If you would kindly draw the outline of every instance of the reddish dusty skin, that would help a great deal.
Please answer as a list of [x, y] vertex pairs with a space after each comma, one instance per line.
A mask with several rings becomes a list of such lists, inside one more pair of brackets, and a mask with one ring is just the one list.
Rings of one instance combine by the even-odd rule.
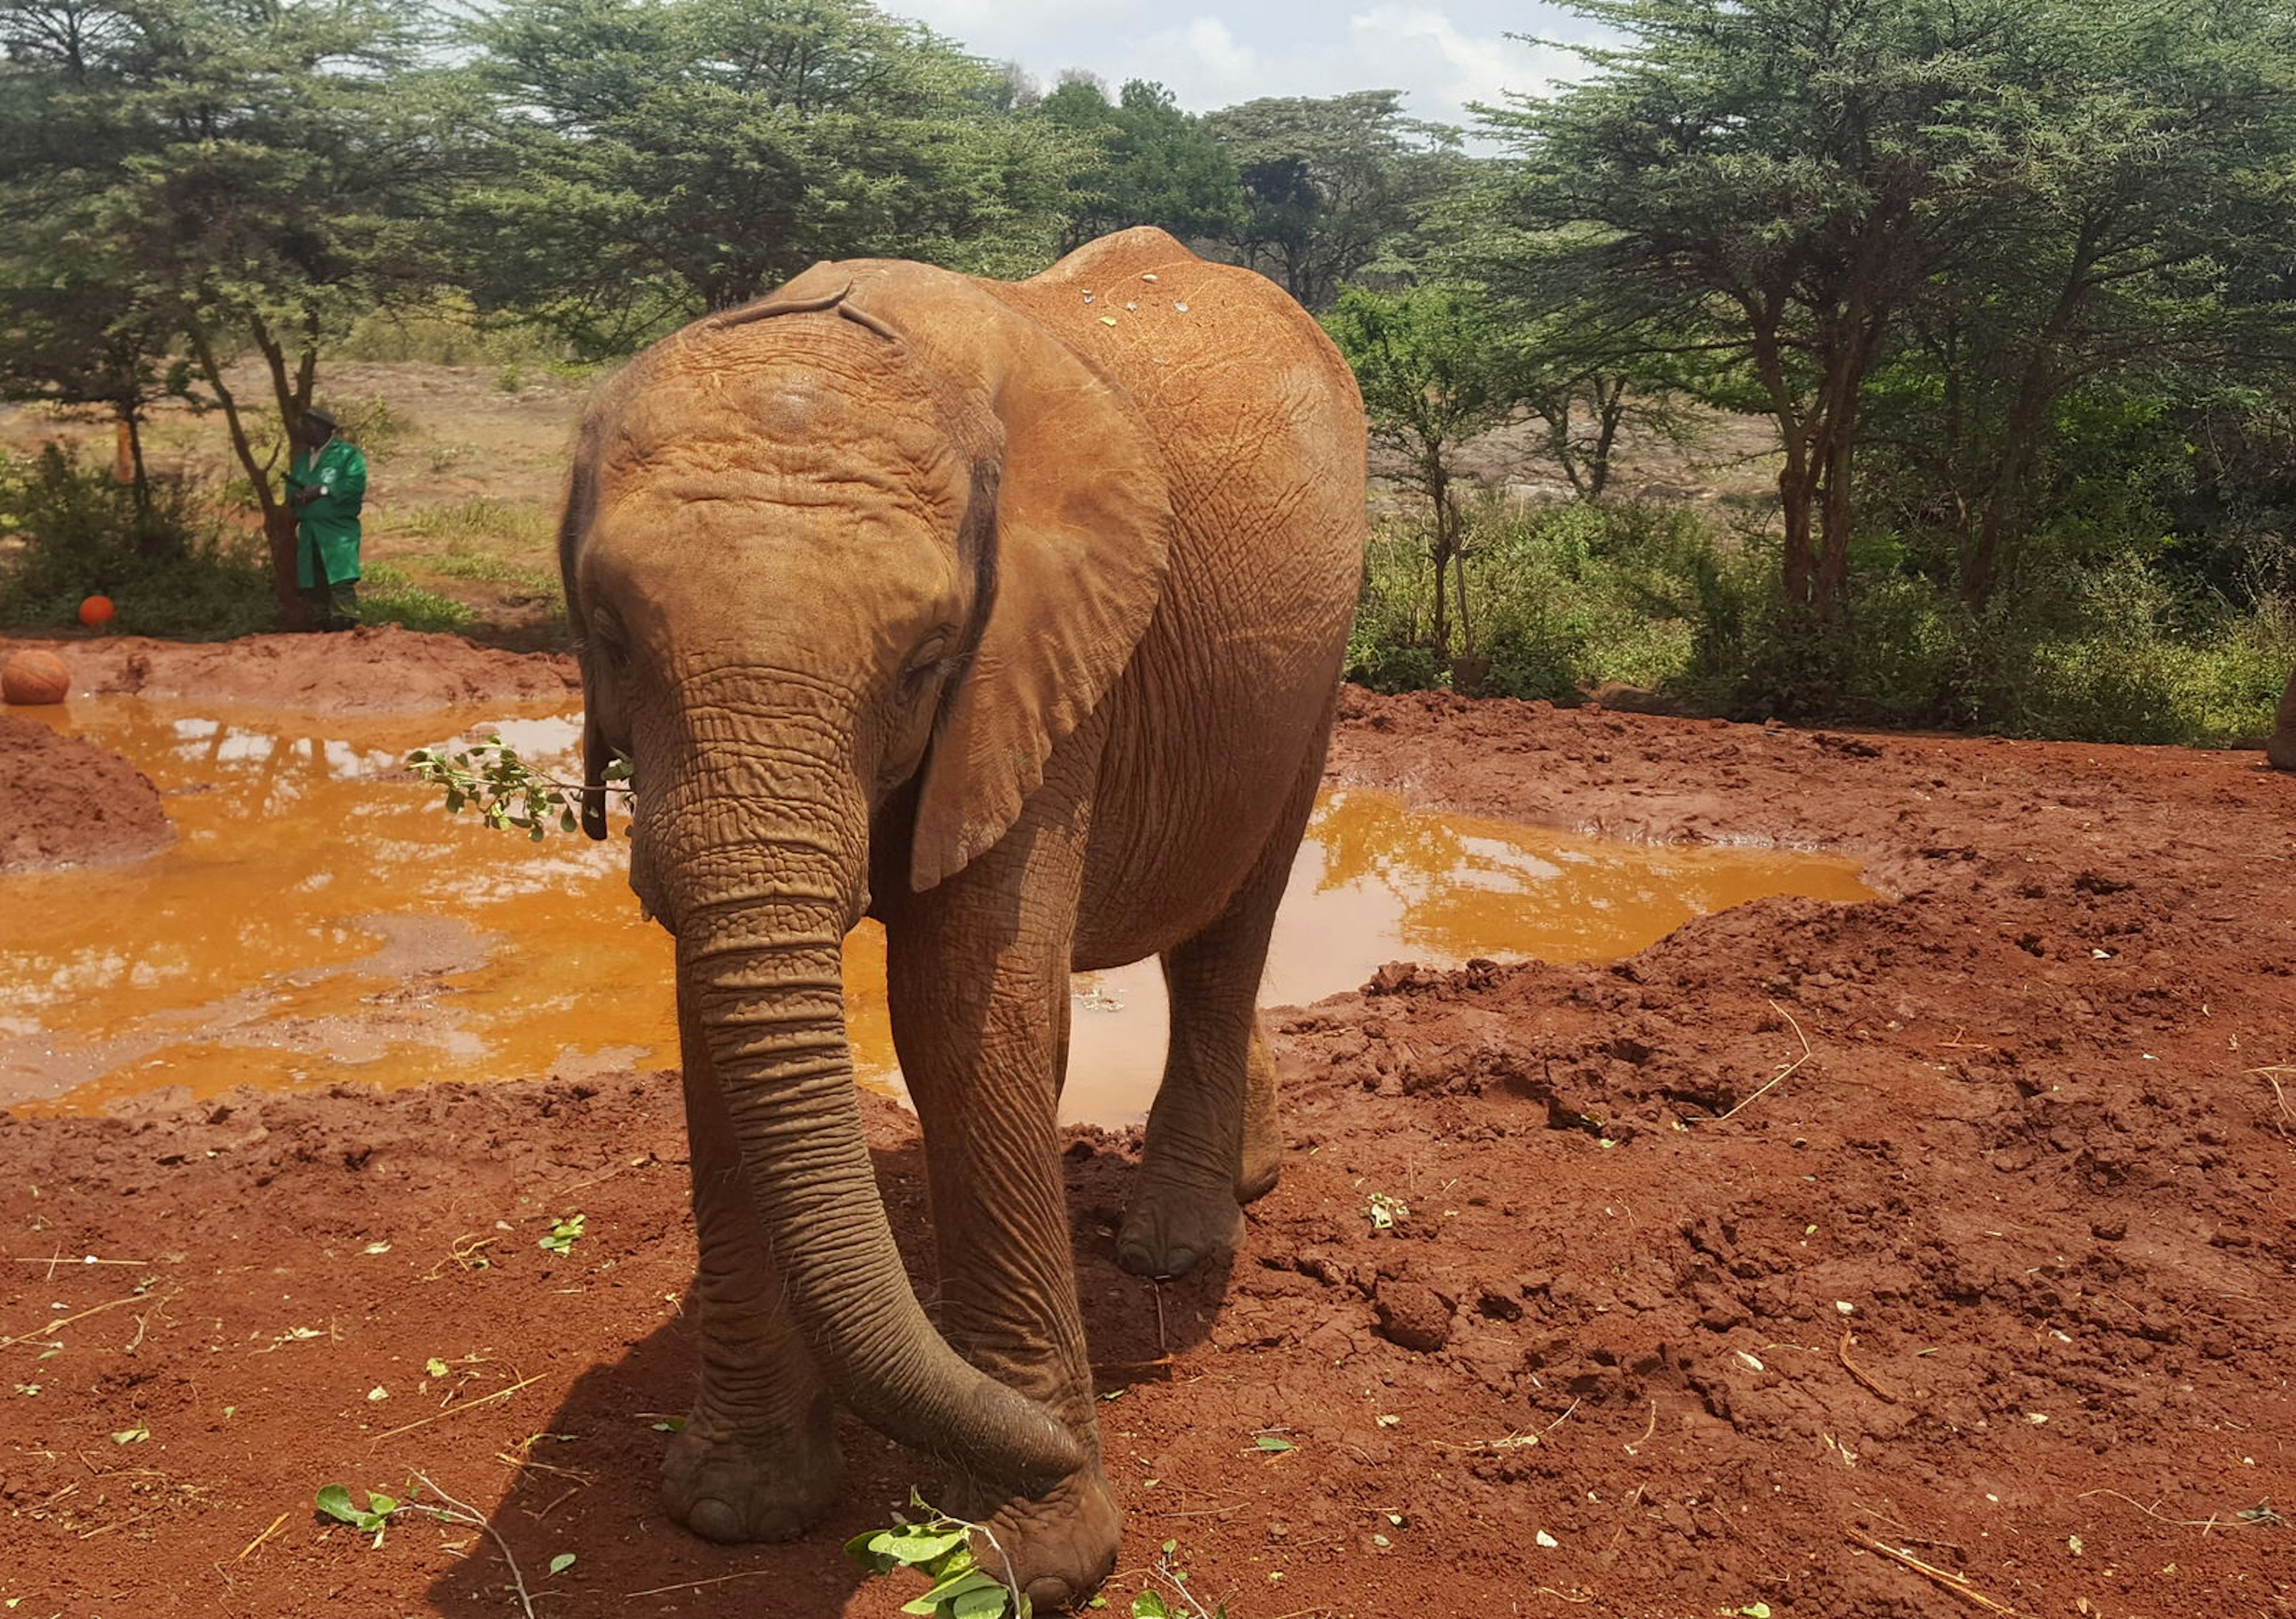
[[[1773, 840], [1860, 853], [1889, 900], [1844, 908], [1774, 900], [1702, 920], [1620, 966], [1386, 973], [1374, 990], [1275, 1017], [1290, 1148], [1232, 1270], [1157, 1286], [1116, 1269], [1111, 1237], [1137, 1143], [1079, 1131], [1067, 1165], [1111, 1477], [1131, 1516], [1111, 1607], [1124, 1612], [1163, 1541], [1233, 1615], [1695, 1615], [1767, 1605], [1780, 1618], [1866, 1619], [1980, 1611], [1851, 1541], [1871, 1533], [2025, 1615], [2273, 1615], [2291, 1610], [2293, 1517], [2290, 1185], [2296, 1137], [2296, 783], [2248, 755], [1808, 733], [1486, 703], [1349, 695], [1331, 777], [1452, 807], [1656, 837]], [[785, 1548], [718, 1549], [667, 1525], [652, 1483], [693, 1372], [684, 1135], [675, 1075], [261, 1098], [97, 1120], [0, 1119], [0, 1596], [39, 1615], [471, 1614], [506, 1610], [494, 1543], [463, 1528], [405, 1522], [378, 1549], [308, 1510], [322, 1483], [398, 1490], [417, 1470], [490, 1515], [548, 1614], [892, 1614], [915, 1583], [856, 1587], [838, 1540], [879, 1522], [933, 1466], [847, 1424], [852, 1473], [828, 1524]], [[909, 1121], [873, 1102], [868, 1127], [898, 1231], [922, 1245], [922, 1163]], [[536, 1247], [555, 1217], [581, 1210], [586, 1231], [562, 1258]], [[1374, 1192], [1409, 1207], [1385, 1235], [1365, 1215]]]

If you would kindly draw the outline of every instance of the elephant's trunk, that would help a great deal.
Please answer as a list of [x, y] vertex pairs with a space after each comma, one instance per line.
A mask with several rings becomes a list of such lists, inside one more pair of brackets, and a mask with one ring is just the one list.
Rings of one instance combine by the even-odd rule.
[[[727, 898], [724, 870], [714, 899], [685, 883], [676, 917], [679, 973], [695, 996], [711, 1062], [733, 1120], [753, 1197], [787, 1284], [791, 1311], [815, 1359], [843, 1402], [882, 1432], [983, 1476], [1013, 1482], [1032, 1495], [1086, 1465], [1085, 1447], [1049, 1409], [965, 1363], [929, 1321], [906, 1279], [866, 1152], [845, 1026], [841, 977], [841, 935], [860, 911], [860, 861], [825, 883], [754, 881], [758, 850], [799, 851], [795, 865], [818, 871], [829, 864], [818, 826], [791, 823], [784, 838], [748, 829], [734, 864], [750, 866], [752, 879]], [[718, 861], [680, 863], [688, 875]]]

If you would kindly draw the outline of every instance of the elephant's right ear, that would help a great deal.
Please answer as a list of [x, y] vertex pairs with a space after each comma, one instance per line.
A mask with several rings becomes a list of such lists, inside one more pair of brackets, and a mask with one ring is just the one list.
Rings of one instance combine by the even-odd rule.
[[1010, 831], [1055, 747], [1094, 711], [1122, 673], [1161, 601], [1174, 511], [1156, 439], [1130, 398], [1032, 316], [1006, 306], [965, 279], [936, 276], [928, 308], [891, 276], [857, 288], [855, 301], [885, 316], [930, 363], [980, 378], [1002, 432], [993, 530], [993, 604], [965, 675], [945, 703], [920, 789], [912, 858], [911, 883], [920, 892], [952, 875]]

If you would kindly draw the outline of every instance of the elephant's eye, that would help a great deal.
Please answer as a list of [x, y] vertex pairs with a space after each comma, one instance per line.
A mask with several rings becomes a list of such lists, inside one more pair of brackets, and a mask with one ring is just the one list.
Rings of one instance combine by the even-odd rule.
[[611, 667], [619, 671], [626, 669], [628, 662], [627, 646], [619, 624], [610, 617], [600, 615], [592, 620], [588, 628], [588, 640]]
[[941, 669], [949, 645], [949, 638], [946, 633], [936, 633], [922, 645], [906, 663], [901, 680], [903, 694], [909, 697], [916, 694], [930, 678]]

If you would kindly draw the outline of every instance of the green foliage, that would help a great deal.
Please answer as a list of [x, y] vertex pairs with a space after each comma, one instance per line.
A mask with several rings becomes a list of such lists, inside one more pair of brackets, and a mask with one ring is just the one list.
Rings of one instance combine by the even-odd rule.
[[1783, 588], [1788, 600], [1830, 619], [1847, 596], [1860, 456], [1875, 427], [1871, 383], [1885, 364], [1938, 380], [1903, 397], [1935, 402], [1909, 436], [1929, 495], [1957, 503], [1964, 594], [1980, 601], [1997, 580], [2004, 547], [2042, 507], [2030, 474], [2054, 402], [2114, 366], [2178, 354], [2226, 353], [2233, 331], [2288, 330], [2281, 275], [2262, 264], [2287, 232], [2288, 188], [2259, 182], [2296, 156], [2296, 19], [2267, 0], [2229, 0], [2197, 29], [2186, 10], [2136, 0], [1752, 0], [1726, 7], [1688, 0], [1579, 0], [1574, 8], [1619, 41], [1585, 50], [1595, 75], [1547, 98], [1520, 97], [1488, 121], [1518, 153], [1506, 186], [1488, 188], [1496, 240], [1538, 247], [1556, 297], [1651, 351], [1703, 355], [1708, 395], [1718, 403], [1758, 399], [1782, 438]]
[[1470, 651], [1473, 649], [1464, 579], [1462, 522], [1453, 485], [1457, 475], [1453, 459], [1467, 440], [1502, 423], [1517, 398], [1513, 368], [1482, 300], [1468, 291], [1427, 286], [1389, 294], [1349, 288], [1324, 318], [1324, 326], [1354, 370], [1367, 413], [1372, 440], [1400, 458], [1400, 480], [1429, 502], [1427, 556], [1433, 585], [1432, 645], [1438, 662], [1449, 656], [1452, 605]]
[[189, 477], [154, 479], [139, 507], [133, 489], [114, 482], [106, 466], [75, 458], [53, 444], [28, 464], [0, 456], [0, 621], [32, 627], [76, 624], [78, 604], [93, 594], [113, 600], [118, 631], [190, 639], [226, 637], [269, 628], [275, 606], [259, 544], [225, 527], [210, 491]]
[[1041, 101], [1038, 116], [1095, 142], [1098, 156], [1070, 179], [1059, 247], [1064, 253], [1104, 234], [1136, 226], [1157, 226], [1182, 239], [1233, 238], [1242, 223], [1241, 181], [1234, 162], [1211, 135], [1203, 119], [1179, 109], [1171, 93], [1160, 84], [1128, 80], [1112, 104], [1098, 84], [1086, 77], [1070, 77]]
[[[562, 1256], [569, 1254], [574, 1243], [585, 1235], [586, 1218], [585, 1214], [578, 1212], [554, 1221], [551, 1230], [537, 1241], [537, 1246], [546, 1252]], [[562, 830], [572, 831], [571, 824], [562, 826]]]
[[[406, 757], [407, 767], [418, 778], [444, 789], [444, 807], [449, 815], [474, 809], [487, 826], [497, 830], [514, 827], [527, 832], [533, 842], [542, 842], [554, 822], [561, 832], [572, 834], [579, 822], [573, 795], [582, 790], [579, 785], [558, 781], [537, 772], [497, 736], [477, 746], [455, 749], [416, 749]], [[602, 785], [610, 791], [627, 791], [631, 765], [619, 754], [605, 767]]]
[[1276, 280], [1312, 312], [1323, 310], [1367, 267], [1401, 251], [1419, 210], [1468, 172], [1456, 130], [1406, 117], [1397, 90], [1367, 90], [1326, 98], [1262, 98], [1206, 115], [1205, 126], [1234, 161], [1242, 182], [1244, 218], [1233, 243], [1243, 262]]
[[[1680, 676], [1688, 658], [1698, 606], [1694, 582], [1701, 567], [1715, 565], [1720, 541], [1685, 506], [1622, 504], [1526, 505], [1486, 494], [1465, 507], [1464, 571], [1481, 653], [1491, 661], [1485, 689], [1493, 694], [1576, 703], [1585, 691], [1611, 682], [1652, 689]], [[1431, 629], [1431, 592], [1423, 538], [1410, 524], [1388, 523], [1375, 532], [1368, 558], [1365, 590], [1349, 643], [1349, 678], [1382, 691], [1439, 686], [1439, 667], [1426, 645]]]
[[320, 1487], [315, 1497], [316, 1511], [373, 1536], [372, 1545], [381, 1546], [390, 1517], [407, 1506], [398, 1499], [371, 1489], [367, 1492], [369, 1503], [363, 1508], [355, 1504], [347, 1486], [338, 1483]]
[[983, 1526], [943, 1515], [912, 1491], [911, 1505], [931, 1515], [920, 1522], [900, 1521], [892, 1528], [865, 1533], [848, 1542], [847, 1553], [872, 1575], [882, 1575], [897, 1568], [911, 1568], [927, 1576], [929, 1590], [903, 1606], [901, 1612], [942, 1619], [1029, 1619], [1032, 1609], [1026, 1594], [979, 1567], [970, 1543], [972, 1533], [988, 1534]]
[[476, 614], [467, 604], [414, 586], [401, 570], [387, 564], [367, 564], [359, 588], [359, 613], [364, 623], [390, 623], [416, 631], [453, 633], [466, 629], [475, 621]]
[[1177, 1565], [1177, 1541], [1167, 1540], [1160, 1549], [1157, 1561], [1151, 1571], [1152, 1578], [1160, 1580], [1178, 1601], [1177, 1608], [1152, 1584], [1136, 1595], [1129, 1610], [1132, 1619], [1228, 1619], [1225, 1603], [1207, 1609], [1190, 1585], [1188, 1574]]
[[1001, 111], [1009, 88], [996, 71], [929, 29], [856, 0], [521, 0], [477, 14], [467, 30], [478, 75], [496, 98], [493, 183], [472, 195], [473, 288], [482, 308], [522, 310], [593, 356], [621, 352], [695, 313], [750, 300], [817, 259], [871, 256], [917, 258], [987, 273], [1029, 272], [1050, 259], [1069, 177], [1091, 156], [1092, 144], [1047, 119]]
[[505, 501], [484, 497], [473, 497], [460, 501], [415, 508], [400, 518], [398, 526], [412, 532], [447, 538], [451, 542], [496, 537], [536, 543], [546, 539], [555, 527], [555, 514], [539, 505]]

